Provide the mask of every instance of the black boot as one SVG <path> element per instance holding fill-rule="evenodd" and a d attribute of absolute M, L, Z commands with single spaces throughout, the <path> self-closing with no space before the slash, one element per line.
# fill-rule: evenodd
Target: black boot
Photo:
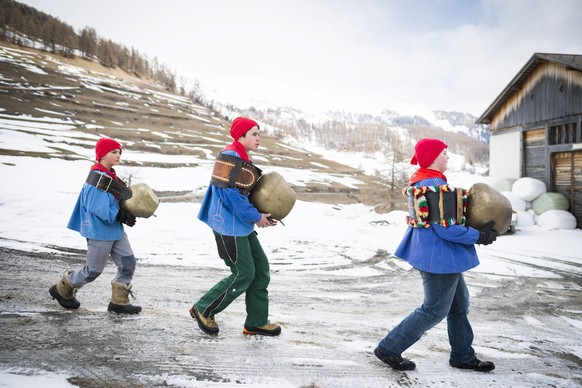
<path fill-rule="evenodd" d="M 68 273 L 73 271 L 67 269 L 62 275 L 58 283 L 54 285 L 49 289 L 49 293 L 53 299 L 56 299 L 59 304 L 63 307 L 67 309 L 78 309 L 80 306 L 80 302 L 76 298 L 76 290 L 70 283 L 68 279 Z"/>
<path fill-rule="evenodd" d="M 454 364 L 450 363 L 451 367 L 462 369 L 468 369 L 480 372 L 489 372 L 495 369 L 495 363 L 488 361 L 482 361 L 476 358 L 473 361 L 459 364 Z"/>
<path fill-rule="evenodd" d="M 136 314 L 140 313 L 142 309 L 140 306 L 132 305 L 133 304 L 127 305 L 118 305 L 111 302 L 110 302 L 107 309 L 110 312 L 120 313 L 127 314 Z"/>
<path fill-rule="evenodd" d="M 377 347 L 374 351 L 375 356 L 393 368 L 397 370 L 402 371 L 414 370 L 416 366 L 414 362 L 408 359 L 404 358 L 400 356 L 396 356 L 388 355 L 384 353 Z"/>
<path fill-rule="evenodd" d="M 142 309 L 140 306 L 132 305 L 129 299 L 130 294 L 134 298 L 134 294 L 131 289 L 132 285 L 127 285 L 116 281 L 112 281 L 112 297 L 107 309 L 110 312 L 120 313 L 127 314 L 135 314 L 140 313 Z"/>

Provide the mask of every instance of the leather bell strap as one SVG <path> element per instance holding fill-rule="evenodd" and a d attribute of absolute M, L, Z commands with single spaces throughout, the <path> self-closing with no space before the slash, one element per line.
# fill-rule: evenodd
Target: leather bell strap
<path fill-rule="evenodd" d="M 107 175 L 99 173 L 95 171 L 91 171 L 86 179 L 86 183 L 96 187 L 98 189 L 112 194 L 120 200 L 126 200 L 132 198 L 132 191 L 120 180 L 115 180 Z"/>
<path fill-rule="evenodd" d="M 214 167 L 211 178 L 211 184 L 224 188 L 237 188 L 242 194 L 247 195 L 252 191 L 261 176 L 262 171 L 257 167 L 235 156 L 221 153 L 220 152 L 216 158 Z"/>

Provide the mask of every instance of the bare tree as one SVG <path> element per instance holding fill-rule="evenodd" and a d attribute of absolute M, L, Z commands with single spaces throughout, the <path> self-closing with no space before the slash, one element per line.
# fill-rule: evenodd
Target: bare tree
<path fill-rule="evenodd" d="M 143 74 L 144 72 L 144 60 L 143 58 L 136 49 L 132 47 L 130 55 L 130 70 L 135 73 L 139 74 Z"/>
<path fill-rule="evenodd" d="M 98 39 L 97 34 L 95 29 L 90 27 L 85 27 L 81 32 L 79 38 L 79 48 L 81 53 L 83 57 L 89 59 L 94 57 L 97 55 Z"/>
<path fill-rule="evenodd" d="M 73 28 L 69 25 L 65 23 L 57 23 L 56 28 L 56 39 L 58 46 L 58 50 L 62 56 L 72 58 L 70 57 L 74 57 L 75 51 L 77 48 L 77 36 Z"/>
<path fill-rule="evenodd" d="M 104 66 L 111 68 L 116 67 L 117 64 L 116 59 L 114 43 L 110 40 L 100 40 L 98 47 L 98 55 L 100 63 Z"/>
<path fill-rule="evenodd" d="M 46 48 L 51 52 L 56 53 L 56 47 L 58 38 L 57 37 L 57 19 L 52 19 L 45 23 L 44 23 L 41 29 L 41 38 L 44 42 Z"/>
<path fill-rule="evenodd" d="M 119 49 L 117 52 L 117 65 L 122 69 L 125 71 L 130 71 L 130 53 L 129 51 L 126 47 L 122 46 L 124 47 L 119 47 Z"/>

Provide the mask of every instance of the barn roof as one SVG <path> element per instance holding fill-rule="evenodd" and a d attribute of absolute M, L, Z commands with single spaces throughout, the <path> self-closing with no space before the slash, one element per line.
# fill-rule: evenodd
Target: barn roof
<path fill-rule="evenodd" d="M 523 84 L 539 65 L 544 62 L 549 62 L 564 65 L 567 70 L 573 70 L 582 71 L 582 55 L 562 54 L 538 53 L 534 53 L 533 55 L 512 80 L 503 90 L 476 122 L 478 124 L 490 124 L 496 111 L 502 107 L 505 103 L 515 92 L 520 90 Z"/>

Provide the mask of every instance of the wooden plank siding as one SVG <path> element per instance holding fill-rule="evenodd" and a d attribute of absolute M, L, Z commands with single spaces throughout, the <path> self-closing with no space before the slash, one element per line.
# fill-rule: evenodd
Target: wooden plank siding
<path fill-rule="evenodd" d="M 528 93 L 521 96 L 519 104 L 516 104 L 515 109 L 505 115 L 502 120 L 495 121 L 495 128 L 492 127 L 492 132 L 498 129 L 503 129 L 520 125 L 524 125 L 542 122 L 549 120 L 582 113 L 582 87 L 577 84 L 569 84 L 561 78 L 550 77 L 546 77 L 537 80 L 535 86 L 532 86 Z"/>
<path fill-rule="evenodd" d="M 552 63 L 545 63 L 538 66 L 514 94 L 510 97 L 502 108 L 495 114 L 490 126 L 492 134 L 497 130 L 503 130 L 508 128 L 542 122 L 567 116 L 582 114 L 582 72 L 566 70 L 563 66 Z"/>
<path fill-rule="evenodd" d="M 548 182 L 546 175 L 547 168 L 546 167 L 547 163 L 546 152 L 546 128 L 531 130 L 523 133 L 524 145 L 524 155 L 523 172 L 522 176 L 525 176 L 541 180 L 548 186 L 550 182 Z"/>
<path fill-rule="evenodd" d="M 572 152 L 558 152 L 552 154 L 553 185 L 551 191 L 563 194 L 568 200 L 570 204 L 570 211 L 576 218 L 578 228 L 582 228 L 582 167 L 582 151 L 576 151 Z"/>

